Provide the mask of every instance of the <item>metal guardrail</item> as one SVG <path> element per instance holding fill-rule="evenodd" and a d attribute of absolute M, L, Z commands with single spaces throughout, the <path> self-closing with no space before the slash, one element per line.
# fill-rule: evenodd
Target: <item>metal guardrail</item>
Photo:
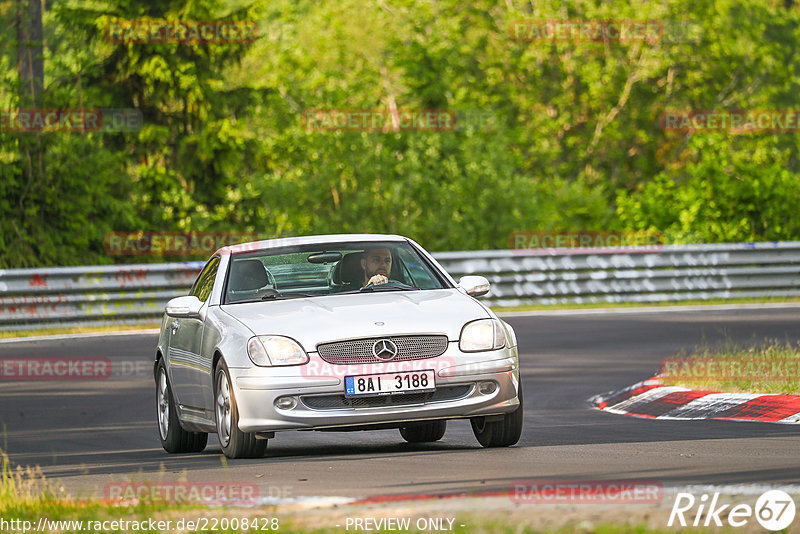
<path fill-rule="evenodd" d="M 169 299 L 187 293 L 204 262 L 177 263 L 53 268 L 0 270 L 0 330 L 17 330 L 57 326 L 79 326 L 103 324 L 135 324 L 143 322 L 154 322 L 163 314 L 164 306 Z"/>
<path fill-rule="evenodd" d="M 485 275 L 492 284 L 492 290 L 483 300 L 492 306 L 517 306 L 530 304 L 642 302 L 800 296 L 800 242 L 767 242 L 702 245 L 668 245 L 660 249 L 617 251 L 607 249 L 546 250 L 502 250 L 435 253 L 435 258 L 455 278 L 469 274 Z M 186 293 L 203 264 L 199 262 L 180 263 L 0 270 L 0 330 L 15 330 L 45 327 L 154 322 L 161 318 L 166 300 Z"/>
<path fill-rule="evenodd" d="M 492 289 L 486 300 L 489 305 L 512 306 L 535 304 L 651 302 L 743 298 L 784 297 L 800 296 L 800 242 L 765 242 L 699 245 L 666 245 L 656 252 L 651 249 L 628 253 L 613 253 L 607 248 L 594 250 L 586 249 L 569 253 L 548 254 L 542 250 L 526 251 L 509 250 L 478 252 L 451 252 L 435 254 L 437 260 L 452 274 L 483 274 L 492 284 Z"/>

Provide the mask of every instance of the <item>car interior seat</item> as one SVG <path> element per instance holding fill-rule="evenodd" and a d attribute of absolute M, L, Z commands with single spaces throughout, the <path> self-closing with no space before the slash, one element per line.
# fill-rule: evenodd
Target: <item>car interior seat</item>
<path fill-rule="evenodd" d="M 331 280 L 333 285 L 350 289 L 361 288 L 363 279 L 363 270 L 360 262 L 363 252 L 352 252 L 344 256 L 333 269 Z"/>
<path fill-rule="evenodd" d="M 229 293 L 237 300 L 243 300 L 262 296 L 268 293 L 276 292 L 274 278 L 259 259 L 246 259 L 242 260 L 234 261 L 231 270 L 229 286 Z"/>

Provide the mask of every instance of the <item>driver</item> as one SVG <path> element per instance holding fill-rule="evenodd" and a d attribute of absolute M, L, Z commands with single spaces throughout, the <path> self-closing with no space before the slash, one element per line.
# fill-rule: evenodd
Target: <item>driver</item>
<path fill-rule="evenodd" d="M 360 261 L 362 269 L 364 273 L 363 284 L 365 286 L 370 284 L 379 285 L 387 283 L 391 272 L 392 260 L 391 252 L 389 248 L 373 248 L 365 250 Z"/>

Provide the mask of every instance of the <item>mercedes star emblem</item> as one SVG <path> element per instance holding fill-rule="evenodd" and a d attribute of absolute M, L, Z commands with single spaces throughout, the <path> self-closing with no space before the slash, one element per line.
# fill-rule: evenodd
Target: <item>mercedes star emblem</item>
<path fill-rule="evenodd" d="M 392 359 L 398 354 L 398 349 L 395 343 L 387 339 L 382 339 L 373 344 L 372 351 L 373 355 L 380 360 L 387 361 Z"/>

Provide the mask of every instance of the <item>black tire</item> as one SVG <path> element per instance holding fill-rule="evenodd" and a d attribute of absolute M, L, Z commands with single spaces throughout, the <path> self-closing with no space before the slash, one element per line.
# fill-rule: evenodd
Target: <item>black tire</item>
<path fill-rule="evenodd" d="M 410 443 L 415 443 L 434 442 L 439 440 L 445 435 L 447 420 L 436 420 L 427 422 L 411 424 L 400 428 L 400 433 L 404 440 Z"/>
<path fill-rule="evenodd" d="M 471 425 L 475 436 L 481 445 L 486 448 L 495 447 L 506 447 L 511 446 L 517 443 L 521 437 L 523 422 L 523 402 L 522 385 L 520 381 L 518 396 L 520 405 L 514 412 L 504 415 L 503 419 L 498 421 L 487 422 L 485 417 L 474 417 L 470 419 Z"/>
<path fill-rule="evenodd" d="M 160 361 L 156 375 L 156 396 L 157 424 L 162 446 L 167 453 L 185 453 L 200 452 L 204 450 L 207 444 L 208 434 L 203 432 L 190 432 L 183 429 L 180 424 L 165 367 L 163 361 Z"/>
<path fill-rule="evenodd" d="M 224 361 L 220 360 L 215 369 L 214 392 L 215 417 L 218 435 L 222 450 L 225 456 L 232 459 L 243 458 L 258 458 L 263 456 L 266 450 L 268 439 L 256 439 L 255 433 L 246 433 L 239 430 L 238 425 L 239 414 L 233 389 L 230 380 L 229 371 Z"/>

